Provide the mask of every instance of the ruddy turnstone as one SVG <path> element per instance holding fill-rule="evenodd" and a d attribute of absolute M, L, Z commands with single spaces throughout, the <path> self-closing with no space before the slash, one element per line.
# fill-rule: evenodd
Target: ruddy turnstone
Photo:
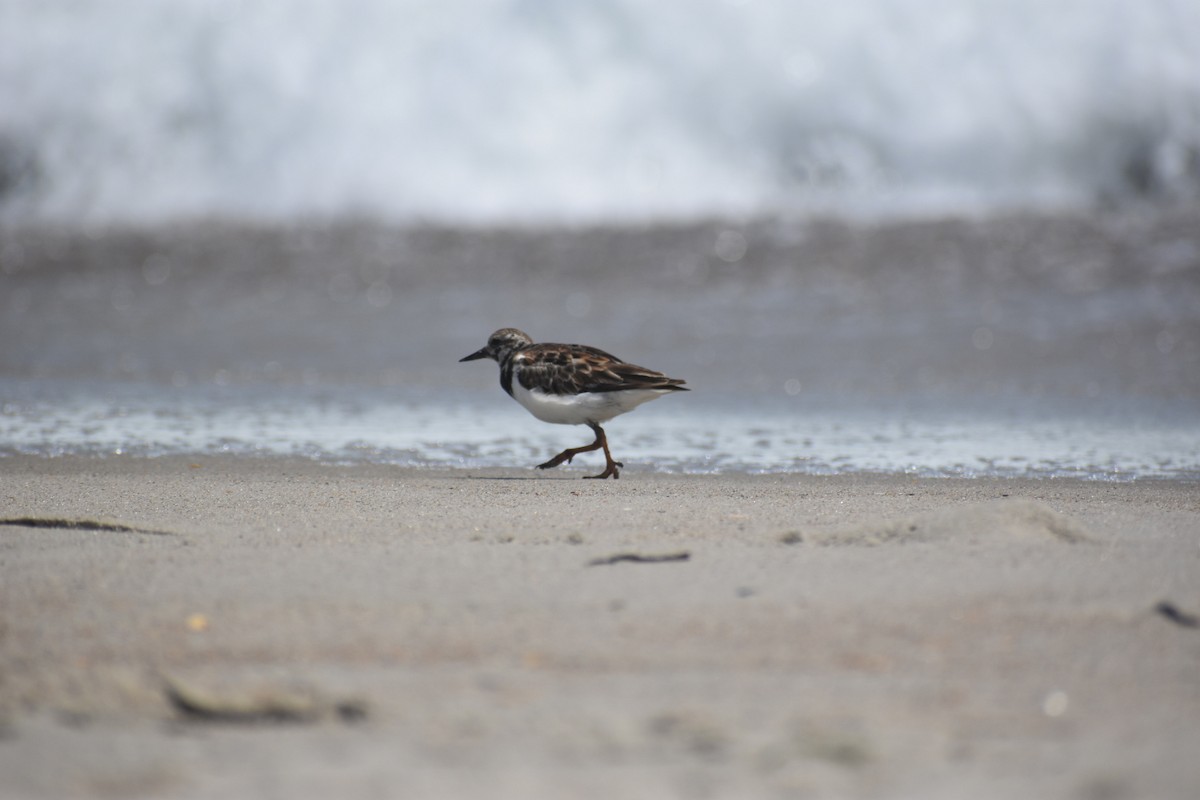
<path fill-rule="evenodd" d="M 581 453 L 603 449 L 607 464 L 603 472 L 590 478 L 619 478 L 618 467 L 625 466 L 612 458 L 601 424 L 642 404 L 671 392 L 686 391 L 683 381 L 624 361 L 604 351 L 586 345 L 546 343 L 536 344 L 527 334 L 514 328 L 503 328 L 493 333 L 484 347 L 463 358 L 459 362 L 490 358 L 500 363 L 500 386 L 539 420 L 557 424 L 588 425 L 596 435 L 595 441 L 589 445 L 565 450 L 537 468 L 544 469 L 555 467 Z"/>

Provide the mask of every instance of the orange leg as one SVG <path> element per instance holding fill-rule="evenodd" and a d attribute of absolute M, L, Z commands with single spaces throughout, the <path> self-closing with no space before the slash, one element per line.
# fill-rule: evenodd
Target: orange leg
<path fill-rule="evenodd" d="M 603 449 L 606 460 L 606 468 L 601 474 L 585 477 L 599 479 L 611 477 L 618 480 L 619 474 L 618 467 L 623 467 L 623 463 L 614 461 L 608 447 L 605 433 L 598 424 L 589 423 L 589 427 L 595 432 L 596 438 L 590 445 L 565 450 L 543 464 L 538 465 L 538 469 L 546 469 L 555 467 L 565 462 L 570 463 L 575 455 L 599 449 Z"/>

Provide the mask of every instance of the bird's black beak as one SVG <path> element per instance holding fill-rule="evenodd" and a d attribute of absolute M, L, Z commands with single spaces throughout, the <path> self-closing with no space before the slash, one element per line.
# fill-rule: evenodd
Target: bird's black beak
<path fill-rule="evenodd" d="M 459 363 L 489 357 L 489 352 L 486 346 L 471 354 L 459 359 Z"/>

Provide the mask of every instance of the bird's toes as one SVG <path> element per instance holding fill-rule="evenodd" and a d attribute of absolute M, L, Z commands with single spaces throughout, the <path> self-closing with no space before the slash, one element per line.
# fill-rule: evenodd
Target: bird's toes
<path fill-rule="evenodd" d="M 604 479 L 610 477 L 617 480 L 619 477 L 619 471 L 614 467 L 610 467 L 603 472 L 597 475 L 585 476 L 585 479 Z"/>
<path fill-rule="evenodd" d="M 556 467 L 565 462 L 570 463 L 574 454 L 568 455 L 564 453 L 558 455 L 544 463 L 538 465 L 538 469 L 547 469 Z"/>

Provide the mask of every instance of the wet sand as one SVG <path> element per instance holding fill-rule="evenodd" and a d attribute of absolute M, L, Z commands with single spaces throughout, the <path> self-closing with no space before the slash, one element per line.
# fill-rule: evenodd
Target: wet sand
<path fill-rule="evenodd" d="M 172 385 L 377 386 L 495 391 L 495 374 L 457 363 L 497 328 L 515 325 L 540 341 L 581 341 L 682 378 L 698 392 L 732 391 L 751 405 L 758 397 L 831 397 L 835 407 L 849 402 L 941 404 L 947 412 L 1000 402 L 1022 408 L 1050 401 L 1086 411 L 1139 408 L 1154 416 L 1156 401 L 1193 401 L 1200 392 L 1200 211 L 1185 209 L 1143 214 L 1038 215 L 865 224 L 823 220 L 755 220 L 576 229 L 459 229 L 346 222 L 266 227 L 198 222 L 143 230 L 0 229 L 0 376 L 33 381 L 98 380 Z"/>
<path fill-rule="evenodd" d="M 1183 798 L 1200 785 L 1200 628 L 1200 493 L 1189 483 L 918 479 L 902 476 L 692 476 L 629 472 L 618 482 L 583 481 L 587 469 L 444 471 L 199 456 L 161 459 L 9 457 L 0 464 L 0 789 L 6 797 L 666 797 Z"/>

